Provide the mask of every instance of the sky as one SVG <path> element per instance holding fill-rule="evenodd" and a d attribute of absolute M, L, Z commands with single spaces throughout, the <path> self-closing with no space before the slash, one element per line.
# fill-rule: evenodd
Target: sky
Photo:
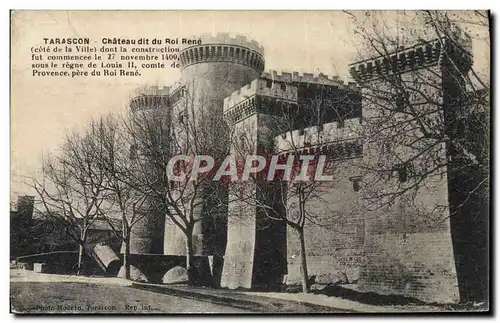
<path fill-rule="evenodd" d="M 265 48 L 265 70 L 291 71 L 337 75 L 348 82 L 348 64 L 357 60 L 356 37 L 353 32 L 353 26 L 345 13 L 338 11 L 190 11 L 93 11 L 18 11 L 13 13 L 11 23 L 11 189 L 12 195 L 32 194 L 32 190 L 25 184 L 25 177 L 35 173 L 39 167 L 41 154 L 56 150 L 66 131 L 81 129 L 90 119 L 112 112 L 127 110 L 127 103 L 134 90 L 144 84 L 170 85 L 180 79 L 180 70 L 168 67 L 161 69 L 144 70 L 141 77 L 83 77 L 77 78 L 35 77 L 31 76 L 31 47 L 43 44 L 43 38 L 70 37 L 86 37 L 100 42 L 101 38 L 121 37 L 126 38 L 145 38 L 188 37 L 208 33 L 227 32 L 233 35 L 244 35 L 260 43 Z"/>

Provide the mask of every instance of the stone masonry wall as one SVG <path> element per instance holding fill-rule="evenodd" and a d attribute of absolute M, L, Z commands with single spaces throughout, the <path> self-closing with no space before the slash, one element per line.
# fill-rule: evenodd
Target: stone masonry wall
<path fill-rule="evenodd" d="M 458 291 L 454 258 L 449 221 L 447 176 L 441 165 L 446 162 L 446 151 L 443 143 L 421 140 L 420 144 L 412 144 L 423 137 L 419 127 L 415 126 L 408 115 L 409 107 L 416 108 L 420 115 L 425 115 L 428 124 L 443 122 L 441 113 L 432 102 L 442 102 L 442 91 L 435 90 L 442 82 L 439 63 L 442 56 L 438 41 L 424 46 L 419 45 L 390 58 L 401 63 L 397 66 L 398 80 L 404 84 L 406 91 L 406 99 L 388 98 L 378 95 L 373 100 L 373 93 L 398 93 L 398 88 L 386 76 L 394 71 L 384 58 L 352 64 L 351 74 L 361 85 L 365 93 L 363 101 L 363 121 L 366 125 L 364 163 L 374 170 L 363 175 L 363 196 L 367 196 L 364 207 L 365 227 L 364 261 L 360 269 L 359 287 L 362 291 L 401 295 L 431 302 L 454 302 L 458 300 Z M 389 115 L 386 109 L 394 109 Z"/>
<path fill-rule="evenodd" d="M 362 291 L 375 291 L 379 293 L 394 293 L 431 302 L 435 301 L 445 303 L 458 301 L 457 283 L 449 232 L 444 232 L 397 234 L 379 234 L 371 235 L 366 239 L 365 250 L 366 255 L 365 262 L 361 268 L 359 287 Z"/>
<path fill-rule="evenodd" d="M 458 291 L 454 258 L 447 210 L 435 208 L 439 205 L 447 205 L 447 192 L 446 179 L 439 176 L 433 176 L 428 179 L 426 185 L 419 190 L 415 199 L 409 199 L 406 203 L 404 198 L 397 199 L 394 204 L 386 208 L 366 213 L 366 229 L 364 250 L 365 260 L 360 270 L 359 286 L 361 290 L 404 295 L 425 301 L 446 303 L 458 301 Z"/>
<path fill-rule="evenodd" d="M 359 205 L 359 192 L 354 191 L 352 178 L 360 174 L 355 164 L 356 159 L 351 159 L 337 165 L 334 175 L 334 181 L 318 187 L 322 194 L 321 198 L 309 200 L 307 208 L 310 212 L 317 215 L 317 224 L 309 223 L 305 224 L 305 241 L 309 276 L 316 276 L 316 283 L 322 284 L 335 283 L 344 273 L 351 282 L 357 280 L 359 275 L 359 268 L 362 262 L 364 235 L 364 223 Z M 299 284 L 301 279 L 300 258 L 300 246 L 298 235 L 289 227 L 287 231 L 288 271 L 286 284 Z"/>

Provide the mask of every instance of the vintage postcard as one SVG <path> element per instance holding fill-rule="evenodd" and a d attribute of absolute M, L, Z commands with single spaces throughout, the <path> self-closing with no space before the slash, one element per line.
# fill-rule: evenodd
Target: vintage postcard
<path fill-rule="evenodd" d="M 13 10 L 11 14 L 11 150 L 10 289 L 11 312 L 16 314 L 291 313 L 363 313 L 490 312 L 490 197 L 490 12 L 482 11 L 39 11 Z"/>

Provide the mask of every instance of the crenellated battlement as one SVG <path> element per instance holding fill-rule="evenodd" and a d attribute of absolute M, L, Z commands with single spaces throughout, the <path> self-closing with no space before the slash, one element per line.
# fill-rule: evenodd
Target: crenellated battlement
<path fill-rule="evenodd" d="M 267 79 L 262 78 L 258 78 L 234 92 L 228 97 L 224 99 L 224 104 L 223 111 L 225 112 L 236 106 L 242 102 L 255 95 L 266 96 L 278 99 L 296 102 L 297 100 L 297 87 L 292 85 L 281 86 L 279 83 L 269 83 Z"/>
<path fill-rule="evenodd" d="M 339 77 L 330 78 L 323 74 L 316 75 L 308 73 L 301 74 L 284 72 L 279 75 L 275 70 L 269 73 L 265 73 L 259 78 L 244 86 L 224 99 L 223 110 L 226 117 L 232 122 L 236 122 L 245 118 L 257 112 L 265 114 L 271 114 L 278 115 L 290 109 L 296 109 L 299 101 L 299 85 L 304 82 L 320 84 L 333 87 L 346 89 L 359 90 L 358 86 L 354 83 L 344 84 Z"/>
<path fill-rule="evenodd" d="M 170 86 L 161 86 L 155 85 L 157 86 L 152 86 L 151 89 L 153 93 L 161 95 L 169 94 L 170 88 Z"/>
<path fill-rule="evenodd" d="M 448 38 L 436 39 L 394 52 L 384 56 L 380 56 L 350 64 L 350 75 L 358 82 L 363 82 L 375 79 L 384 76 L 406 72 L 422 68 L 441 65 L 443 62 L 443 47 L 453 60 L 461 65 L 461 68 L 468 69 L 472 63 L 472 41 L 470 36 L 457 27 L 450 28 L 450 34 Z"/>
<path fill-rule="evenodd" d="M 130 100 L 130 107 L 133 113 L 140 110 L 145 110 L 162 108 L 166 108 L 169 104 L 169 96 L 167 91 L 167 94 L 145 94 L 135 97 Z"/>
<path fill-rule="evenodd" d="M 352 82 L 345 83 L 339 76 L 335 76 L 329 77 L 328 75 L 321 73 L 317 74 L 309 73 L 289 72 L 272 70 L 269 72 L 264 72 L 261 77 L 267 79 L 278 82 L 293 83 L 313 83 L 326 85 L 343 87 L 350 88 L 357 88 L 356 83 Z"/>
<path fill-rule="evenodd" d="M 214 44 L 235 45 L 248 48 L 264 56 L 264 47 L 254 40 L 250 39 L 245 36 L 241 35 L 232 35 L 229 33 L 218 33 L 215 35 L 207 33 L 206 34 L 202 34 L 198 37 L 192 37 L 195 39 L 201 39 L 201 45 Z M 181 51 L 187 48 L 200 45 L 184 45 L 181 47 Z"/>
<path fill-rule="evenodd" d="M 133 112 L 140 110 L 143 110 L 161 107 L 165 107 L 168 105 L 171 88 L 170 86 L 164 86 L 155 85 L 151 86 L 145 86 L 138 89 L 136 91 L 138 95 L 135 97 L 131 98 L 129 103 L 130 107 Z"/>
<path fill-rule="evenodd" d="M 342 87 L 355 90 L 360 89 L 355 82 L 344 83 L 339 76 L 329 77 L 323 73 L 318 74 L 291 72 L 280 72 L 272 70 L 262 74 L 260 78 L 254 80 L 240 89 L 234 92 L 224 100 L 224 111 L 228 110 L 239 103 L 256 94 L 291 101 L 297 101 L 298 97 L 298 83 L 312 83 L 325 85 Z"/>
<path fill-rule="evenodd" d="M 219 33 L 216 36 L 208 35 L 201 35 L 201 44 L 189 45 L 183 48 L 180 53 L 180 60 L 182 69 L 194 64 L 212 62 L 227 62 L 241 64 L 251 67 L 261 73 L 264 69 L 264 48 L 255 41 L 247 39 L 247 37 L 238 35 L 233 37 L 226 33 Z"/>
<path fill-rule="evenodd" d="M 137 96 L 144 95 L 168 95 L 173 87 L 169 86 L 151 85 L 153 86 L 147 86 L 141 87 L 135 90 L 135 92 L 139 95 Z"/>
<path fill-rule="evenodd" d="M 359 140 L 359 131 L 361 126 L 359 117 L 345 120 L 340 126 L 339 122 L 333 122 L 324 124 L 322 128 L 314 126 L 299 130 L 295 130 L 275 137 L 276 148 L 277 152 L 284 152 L 292 150 L 297 147 L 312 147 L 332 142 L 338 142 L 350 140 Z"/>
<path fill-rule="evenodd" d="M 224 112 L 230 109 L 234 106 L 244 101 L 250 97 L 255 95 L 258 90 L 259 79 L 254 79 L 251 83 L 247 84 L 240 89 L 234 92 L 228 97 L 227 96 L 224 100 L 223 110 Z"/>
<path fill-rule="evenodd" d="M 350 74 L 356 81 L 361 82 L 391 74 L 395 74 L 420 68 L 438 65 L 441 54 L 441 42 L 436 40 L 425 44 L 419 44 L 407 49 L 385 56 L 381 56 L 371 59 L 351 64 L 350 65 Z"/>
<path fill-rule="evenodd" d="M 275 83 L 270 85 L 267 79 L 258 78 L 240 89 L 232 93 L 231 96 L 225 98 L 223 109 L 225 117 L 232 123 L 237 122 L 246 118 L 257 112 L 276 114 L 282 113 L 282 109 L 289 107 L 297 104 L 297 87 L 291 84 L 284 86 Z M 276 107 L 279 106 L 279 109 L 273 108 L 272 107 Z"/>

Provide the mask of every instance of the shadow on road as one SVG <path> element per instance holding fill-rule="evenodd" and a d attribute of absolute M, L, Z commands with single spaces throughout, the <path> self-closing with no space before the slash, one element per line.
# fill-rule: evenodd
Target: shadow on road
<path fill-rule="evenodd" d="M 342 287 L 342 286 L 330 284 L 321 289 L 315 290 L 311 292 L 315 294 L 320 294 L 328 296 L 332 296 L 354 301 L 366 304 L 375 305 L 429 305 L 429 304 L 414 298 L 402 296 L 403 295 L 385 295 L 372 292 L 362 292 Z"/>

